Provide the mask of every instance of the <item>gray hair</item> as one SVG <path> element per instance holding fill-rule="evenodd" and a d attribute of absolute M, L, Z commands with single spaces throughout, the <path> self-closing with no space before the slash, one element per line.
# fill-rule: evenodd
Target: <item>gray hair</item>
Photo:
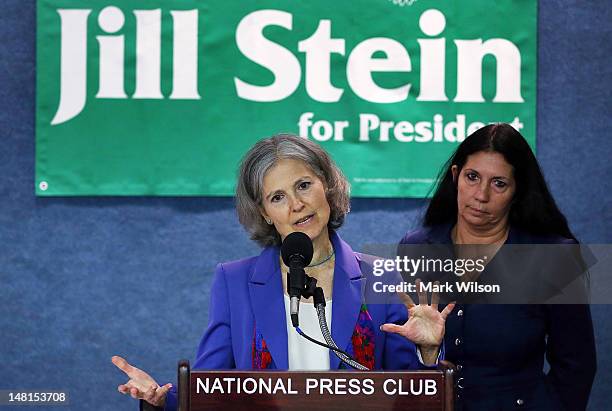
<path fill-rule="evenodd" d="M 251 239 L 263 247 L 281 245 L 281 238 L 273 225 L 268 225 L 261 214 L 263 195 L 263 183 L 264 177 L 268 170 L 280 160 L 284 159 L 301 160 L 326 184 L 326 197 L 330 207 L 330 218 L 328 224 L 328 229 L 338 229 L 343 223 L 346 215 L 350 209 L 350 187 L 348 181 L 326 151 L 317 144 L 306 139 L 290 134 L 280 134 L 259 141 L 246 153 L 241 162 L 236 189 L 236 207 L 239 220 L 250 235 Z"/>

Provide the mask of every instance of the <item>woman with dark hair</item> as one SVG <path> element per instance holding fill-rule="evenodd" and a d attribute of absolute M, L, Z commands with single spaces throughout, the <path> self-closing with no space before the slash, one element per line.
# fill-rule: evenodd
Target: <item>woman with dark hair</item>
<path fill-rule="evenodd" d="M 349 186 L 344 176 L 327 153 L 317 144 L 294 135 L 279 135 L 257 142 L 242 159 L 236 190 L 236 206 L 239 219 L 254 241 L 264 248 L 260 255 L 236 261 L 219 264 L 216 269 L 210 295 L 209 323 L 200 343 L 193 369 L 234 369 L 327 370 L 346 367 L 329 349 L 314 344 L 301 337 L 293 327 L 289 312 L 290 301 L 286 290 L 288 268 L 280 257 L 280 246 L 285 237 L 296 231 L 305 233 L 312 241 L 314 251 L 312 261 L 305 269 L 306 274 L 314 278 L 325 293 L 327 321 L 336 344 L 369 369 L 412 369 L 435 367 L 444 333 L 444 321 L 453 308 L 451 304 L 439 313 L 436 304 L 403 305 L 389 299 L 389 304 L 367 304 L 363 293 L 372 281 L 372 257 L 354 252 L 336 233 L 349 210 Z M 111 361 L 131 379 L 117 388 L 120 392 L 170 411 L 176 409 L 176 393 L 168 384 L 161 386 L 148 374 L 132 366 L 117 355 Z M 311 298 L 303 300 L 300 312 L 300 328 L 308 335 L 323 340 Z"/>
<path fill-rule="evenodd" d="M 587 305 L 505 305 L 457 304 L 454 314 L 448 317 L 445 336 L 446 358 L 456 365 L 456 410 L 585 410 L 596 368 L 595 349 L 590 309 Z M 441 172 L 439 183 L 426 212 L 422 229 L 405 235 L 400 244 L 451 244 L 455 250 L 466 244 L 486 245 L 496 250 L 506 244 L 571 244 L 577 241 L 551 195 L 532 151 L 521 134 L 508 124 L 493 124 L 477 130 L 462 142 Z M 543 370 L 545 356 L 550 366 L 548 373 Z M 483 278 L 488 274 L 486 270 L 479 275 Z"/>
<path fill-rule="evenodd" d="M 487 126 L 476 131 L 460 144 L 454 154 L 443 168 L 441 180 L 432 198 L 425 216 L 424 225 L 428 227 L 457 222 L 459 209 L 457 176 L 464 168 L 469 156 L 478 153 L 489 153 L 490 158 L 496 157 L 495 153 L 501 155 L 506 163 L 512 167 L 512 178 L 516 182 L 509 211 L 504 217 L 508 218 L 507 224 L 498 225 L 507 229 L 511 226 L 529 231 L 533 234 L 554 235 L 575 240 L 568 226 L 566 219 L 557 206 L 549 191 L 537 161 L 527 142 L 520 133 L 508 124 L 496 124 Z M 499 188 L 507 184 L 498 178 L 494 184 Z M 460 217 L 464 215 L 462 208 Z"/>

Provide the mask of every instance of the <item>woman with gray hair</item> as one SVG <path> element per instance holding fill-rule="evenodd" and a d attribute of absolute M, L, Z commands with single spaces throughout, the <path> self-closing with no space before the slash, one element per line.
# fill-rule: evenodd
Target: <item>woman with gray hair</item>
<path fill-rule="evenodd" d="M 259 256 L 217 265 L 212 287 L 208 327 L 200 343 L 194 369 L 249 369 L 326 370 L 343 368 L 344 364 L 329 350 L 302 338 L 293 327 L 289 314 L 289 297 L 286 290 L 288 268 L 280 258 L 280 245 L 285 237 L 296 231 L 304 233 L 312 240 L 314 252 L 311 264 L 305 268 L 306 274 L 316 279 L 327 299 L 327 321 L 336 344 L 368 369 L 417 369 L 435 366 L 444 334 L 445 319 L 453 308 L 450 304 L 440 313 L 437 308 L 437 296 L 432 297 L 432 305 L 427 305 L 427 295 L 419 295 L 421 304 L 415 305 L 407 298 L 406 304 L 366 304 L 362 292 L 372 283 L 372 258 L 355 252 L 336 234 L 349 210 L 349 184 L 328 154 L 317 144 L 294 135 L 278 135 L 260 141 L 253 146 L 242 160 L 236 190 L 236 204 L 239 220 L 253 239 L 264 248 Z M 161 387 L 152 377 L 118 357 L 113 357 L 113 362 L 131 378 L 128 382 L 119 386 L 118 391 L 168 409 L 176 409 L 176 392 L 167 384 Z M 300 328 L 308 335 L 323 341 L 315 310 L 303 306 L 300 316 Z M 312 299 L 303 299 L 301 304 L 312 305 Z"/>

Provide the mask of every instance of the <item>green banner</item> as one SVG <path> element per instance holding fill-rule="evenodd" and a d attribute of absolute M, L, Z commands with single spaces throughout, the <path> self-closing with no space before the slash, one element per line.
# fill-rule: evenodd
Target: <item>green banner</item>
<path fill-rule="evenodd" d="M 307 2 L 260 0 L 37 0 L 36 194 L 44 195 L 232 195 L 240 158 L 257 140 L 281 132 L 295 133 L 317 142 L 332 154 L 351 182 L 354 197 L 425 197 L 444 161 L 468 134 L 490 122 L 511 122 L 535 148 L 536 114 L 536 0 L 492 1 L 390 0 L 311 0 Z"/>

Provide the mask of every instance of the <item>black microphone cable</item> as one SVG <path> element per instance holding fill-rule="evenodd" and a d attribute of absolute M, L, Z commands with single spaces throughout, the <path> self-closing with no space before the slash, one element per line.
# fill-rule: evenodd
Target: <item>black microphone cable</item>
<path fill-rule="evenodd" d="M 327 343 L 323 343 L 318 341 L 305 334 L 299 327 L 295 327 L 295 328 L 299 335 L 316 344 L 329 349 L 333 351 L 336 356 L 343 362 L 349 366 L 357 370 L 368 371 L 369 369 L 355 360 L 345 351 L 339 348 L 334 342 L 328 327 L 325 315 L 325 305 L 326 305 L 323 291 L 321 287 L 316 287 L 314 294 L 314 301 L 322 334 Z"/>
<path fill-rule="evenodd" d="M 298 333 L 300 335 L 310 341 L 318 345 L 332 350 L 338 352 L 347 356 L 349 356 L 349 354 L 343 350 L 337 347 L 331 346 L 325 343 L 323 343 L 309 336 L 301 330 L 299 326 L 294 328 Z"/>

